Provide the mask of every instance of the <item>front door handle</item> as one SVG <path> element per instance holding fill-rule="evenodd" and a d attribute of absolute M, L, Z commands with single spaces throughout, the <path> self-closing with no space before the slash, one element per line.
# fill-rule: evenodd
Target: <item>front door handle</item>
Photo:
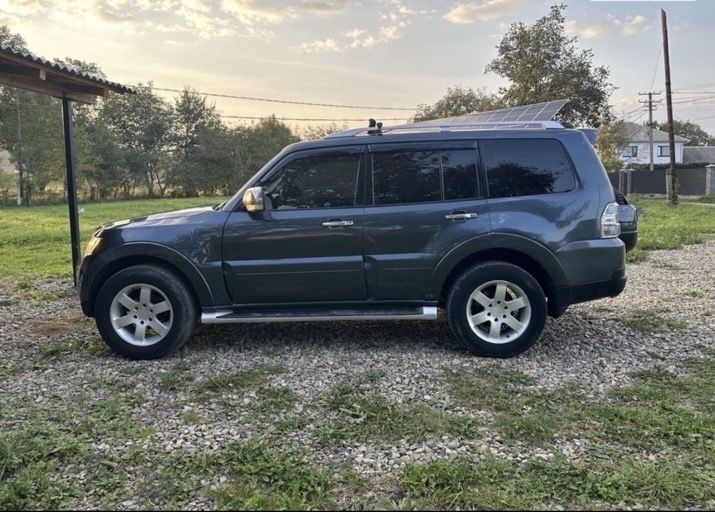
<path fill-rule="evenodd" d="M 322 223 L 322 226 L 331 228 L 338 227 L 344 227 L 351 226 L 355 223 L 353 221 L 349 220 L 333 219 L 331 219 L 327 221 Z"/>
<path fill-rule="evenodd" d="M 470 213 L 459 211 L 457 211 L 445 216 L 446 219 L 451 220 L 465 220 L 474 219 L 478 217 L 478 213 Z"/>

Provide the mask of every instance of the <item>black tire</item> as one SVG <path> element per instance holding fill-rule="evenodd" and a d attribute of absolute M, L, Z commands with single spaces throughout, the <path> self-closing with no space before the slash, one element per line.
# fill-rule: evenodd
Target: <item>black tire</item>
<path fill-rule="evenodd" d="M 478 264 L 470 268 L 457 278 L 450 291 L 446 308 L 450 325 L 457 338 L 471 351 L 482 356 L 504 358 L 512 357 L 529 349 L 540 338 L 545 325 L 547 314 L 547 305 L 544 293 L 537 280 L 530 274 L 518 266 L 508 263 L 492 261 Z M 494 281 L 507 281 L 519 287 L 528 298 L 531 314 L 525 330 L 511 341 L 500 344 L 487 341 L 478 336 L 472 328 L 467 317 L 467 307 L 473 292 L 483 285 Z"/>
<path fill-rule="evenodd" d="M 110 277 L 102 287 L 96 297 L 95 318 L 97 327 L 102 337 L 109 347 L 117 353 L 130 359 L 139 360 L 158 359 L 177 350 L 191 337 L 197 321 L 197 307 L 191 293 L 181 278 L 165 268 L 153 265 L 138 265 L 123 269 Z M 147 284 L 161 291 L 170 302 L 172 319 L 171 324 L 163 339 L 153 344 L 146 346 L 133 345 L 121 337 L 112 325 L 111 314 L 111 305 L 116 295 L 126 287 L 137 284 Z"/>

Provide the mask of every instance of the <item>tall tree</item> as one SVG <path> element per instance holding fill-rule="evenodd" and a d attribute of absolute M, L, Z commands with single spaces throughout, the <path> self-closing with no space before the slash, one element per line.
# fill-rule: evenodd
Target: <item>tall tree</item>
<path fill-rule="evenodd" d="M 291 131 L 289 127 L 280 121 L 274 116 L 270 116 L 259 121 L 255 124 L 247 128 L 236 130 L 239 145 L 243 148 L 239 172 L 235 177 L 235 185 L 240 186 L 284 147 L 299 140 Z"/>
<path fill-rule="evenodd" d="M 596 148 L 600 158 L 604 166 L 608 172 L 614 172 L 623 168 L 623 161 L 621 157 L 626 146 L 633 138 L 635 130 L 633 129 L 632 125 L 620 119 L 608 118 L 600 124 L 598 136 L 596 142 Z"/>
<path fill-rule="evenodd" d="M 220 119 L 214 105 L 209 103 L 205 97 L 186 87 L 175 101 L 174 110 L 173 142 L 175 146 L 174 159 L 171 170 L 170 179 L 171 184 L 181 186 L 187 196 L 197 196 L 201 183 L 206 177 L 206 171 L 198 165 L 197 156 L 197 150 L 200 142 L 207 142 L 207 137 L 200 137 L 202 133 L 207 134 L 219 129 Z"/>
<path fill-rule="evenodd" d="M 481 111 L 492 110 L 501 106 L 500 100 L 493 95 L 488 94 L 481 90 L 476 90 L 458 86 L 454 87 L 449 87 L 445 96 L 432 105 L 419 105 L 414 118 L 415 121 L 423 121 L 442 118 L 466 115 Z"/>
<path fill-rule="evenodd" d="M 16 51 L 28 51 L 26 42 L 22 36 L 18 34 L 13 33 L 6 25 L 0 25 L 0 45 L 4 46 Z"/>
<path fill-rule="evenodd" d="M 715 145 L 715 138 L 707 132 L 699 125 L 688 120 L 684 121 L 678 120 L 673 120 L 674 133 L 677 135 L 689 139 L 688 145 L 693 146 L 708 146 Z M 656 127 L 667 132 L 667 123 L 655 123 Z"/>
<path fill-rule="evenodd" d="M 333 133 L 348 129 L 347 126 L 339 126 L 334 122 L 329 124 L 312 126 L 308 126 L 300 130 L 298 134 L 301 140 L 306 141 L 317 140 Z"/>
<path fill-rule="evenodd" d="M 499 89 L 503 100 L 509 107 L 563 98 L 567 98 L 571 101 L 559 115 L 559 120 L 567 126 L 598 126 L 609 110 L 608 100 L 613 88 L 609 81 L 609 71 L 606 66 L 594 66 L 592 50 L 581 50 L 577 48 L 577 37 L 566 34 L 564 12 L 566 5 L 552 5 L 549 13 L 530 26 L 521 22 L 512 24 L 498 46 L 498 55 L 485 69 L 509 80 L 510 86 Z"/>
<path fill-rule="evenodd" d="M 104 101 L 99 113 L 100 118 L 116 136 L 126 153 L 127 165 L 135 180 L 144 184 L 150 197 L 154 196 L 156 188 L 162 197 L 167 186 L 166 179 L 170 161 L 168 152 L 171 146 L 173 115 L 171 105 L 153 93 L 150 84 L 144 87 L 140 84 L 137 88 L 136 94 L 112 95 Z"/>

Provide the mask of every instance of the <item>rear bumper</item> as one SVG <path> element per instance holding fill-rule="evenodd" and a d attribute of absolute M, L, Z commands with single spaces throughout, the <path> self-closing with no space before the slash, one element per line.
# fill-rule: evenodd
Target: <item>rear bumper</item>
<path fill-rule="evenodd" d="M 625 267 L 615 271 L 610 280 L 581 284 L 575 286 L 560 288 L 556 289 L 549 299 L 549 315 L 556 317 L 561 316 L 567 309 L 570 305 L 610 297 L 615 297 L 621 294 L 625 287 L 627 282 Z"/>
<path fill-rule="evenodd" d="M 567 244 L 556 252 L 566 272 L 569 286 L 559 287 L 550 294 L 549 301 L 549 314 L 553 316 L 559 316 L 564 313 L 569 306 L 573 304 L 609 297 L 615 297 L 622 292 L 626 284 L 625 265 L 626 248 L 624 242 L 618 238 L 587 240 Z"/>

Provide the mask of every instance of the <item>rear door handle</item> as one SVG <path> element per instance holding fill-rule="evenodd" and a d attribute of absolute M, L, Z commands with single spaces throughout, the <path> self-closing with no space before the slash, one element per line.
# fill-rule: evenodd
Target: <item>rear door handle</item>
<path fill-rule="evenodd" d="M 331 228 L 338 227 L 344 227 L 351 226 L 355 223 L 353 221 L 349 220 L 333 219 L 331 219 L 327 221 L 322 223 L 322 226 Z"/>
<path fill-rule="evenodd" d="M 478 213 L 470 213 L 459 211 L 457 211 L 445 216 L 446 219 L 451 220 L 465 220 L 474 219 L 478 217 Z"/>

